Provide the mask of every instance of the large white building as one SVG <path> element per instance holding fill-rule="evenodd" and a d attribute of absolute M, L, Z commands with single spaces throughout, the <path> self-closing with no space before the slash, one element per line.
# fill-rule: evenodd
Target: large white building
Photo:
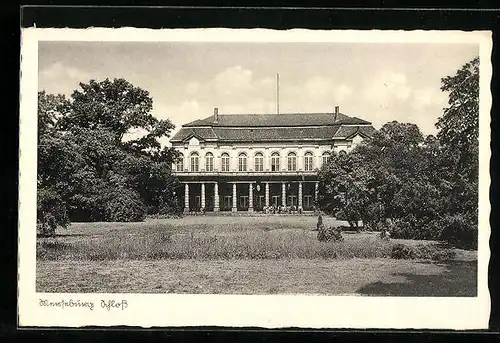
<path fill-rule="evenodd" d="M 256 114 L 227 115 L 219 114 L 216 107 L 212 116 L 185 124 L 170 141 L 173 147 L 180 152 L 181 157 L 173 169 L 177 177 L 184 185 L 184 211 L 258 211 L 268 206 L 294 206 L 300 211 L 313 210 L 318 187 L 317 171 L 328 159 L 332 152 L 348 152 L 359 142 L 373 133 L 374 129 L 370 122 L 340 113 L 337 105 L 332 113 Z"/>

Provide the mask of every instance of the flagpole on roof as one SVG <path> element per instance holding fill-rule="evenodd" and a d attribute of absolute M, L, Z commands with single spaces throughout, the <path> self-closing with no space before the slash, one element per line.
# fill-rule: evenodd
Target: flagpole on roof
<path fill-rule="evenodd" d="M 279 72 L 277 75 L 277 114 L 279 114 Z"/>

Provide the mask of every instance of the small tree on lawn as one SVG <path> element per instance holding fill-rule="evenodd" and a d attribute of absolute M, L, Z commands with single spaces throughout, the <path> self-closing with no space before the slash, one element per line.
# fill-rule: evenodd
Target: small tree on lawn
<path fill-rule="evenodd" d="M 341 219 L 348 221 L 351 226 L 357 228 L 359 220 L 363 220 L 364 226 L 370 226 L 374 221 L 374 213 L 366 210 L 374 200 L 374 195 L 373 190 L 369 188 L 370 177 L 358 154 L 354 153 L 352 154 L 333 154 L 328 164 L 324 165 L 319 172 L 319 182 L 318 203 L 321 210 L 328 214 L 333 215 Z"/>

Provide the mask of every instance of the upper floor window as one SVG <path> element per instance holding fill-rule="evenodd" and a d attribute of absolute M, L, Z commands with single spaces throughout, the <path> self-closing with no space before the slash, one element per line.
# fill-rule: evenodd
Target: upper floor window
<path fill-rule="evenodd" d="M 213 158 L 213 154 L 209 152 L 205 155 L 205 170 L 208 172 L 212 172 L 214 168 Z"/>
<path fill-rule="evenodd" d="M 180 154 L 176 162 L 176 171 L 178 172 L 182 172 L 184 169 L 184 156 L 181 154 Z"/>
<path fill-rule="evenodd" d="M 271 171 L 279 171 L 280 169 L 280 158 L 279 153 L 276 152 L 271 155 Z"/>
<path fill-rule="evenodd" d="M 190 170 L 193 172 L 198 172 L 199 170 L 199 157 L 198 153 L 194 152 L 193 152 L 190 157 Z"/>
<path fill-rule="evenodd" d="M 254 159 L 255 167 L 255 171 L 263 171 L 263 157 L 262 153 L 256 153 L 255 156 L 255 161 Z"/>
<path fill-rule="evenodd" d="M 247 171 L 247 157 L 245 153 L 240 153 L 238 157 L 238 169 L 240 172 L 243 171 Z"/>
<path fill-rule="evenodd" d="M 296 171 L 297 169 L 297 158 L 295 153 L 291 152 L 288 155 L 288 170 L 291 171 Z"/>
<path fill-rule="evenodd" d="M 324 152 L 322 156 L 322 161 L 323 165 L 329 164 L 328 163 L 330 159 L 330 155 L 331 156 L 329 152 Z"/>
<path fill-rule="evenodd" d="M 229 160 L 230 162 L 229 155 L 227 153 L 223 153 L 221 156 L 221 171 L 224 172 L 229 172 Z"/>
<path fill-rule="evenodd" d="M 344 150 L 340 150 L 339 152 L 339 156 L 343 156 L 347 154 L 348 153 Z"/>
<path fill-rule="evenodd" d="M 304 170 L 307 171 L 312 171 L 313 169 L 313 155 L 311 152 L 307 152 L 304 156 Z"/>

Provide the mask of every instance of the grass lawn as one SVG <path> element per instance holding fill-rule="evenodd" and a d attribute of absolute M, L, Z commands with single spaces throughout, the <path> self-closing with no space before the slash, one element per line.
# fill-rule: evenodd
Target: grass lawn
<path fill-rule="evenodd" d="M 178 293 L 273 294 L 277 293 L 382 295 L 403 296 L 476 296 L 477 269 L 475 252 L 459 251 L 454 261 L 401 260 L 386 258 L 391 248 L 398 240 L 383 242 L 373 233 L 344 233 L 345 242 L 317 242 L 315 228 L 316 216 L 257 216 L 233 217 L 192 216 L 179 219 L 151 219 L 141 223 L 77 223 L 59 231 L 56 239 L 37 239 L 37 292 Z M 431 244 L 436 242 L 403 241 L 406 245 Z"/>

